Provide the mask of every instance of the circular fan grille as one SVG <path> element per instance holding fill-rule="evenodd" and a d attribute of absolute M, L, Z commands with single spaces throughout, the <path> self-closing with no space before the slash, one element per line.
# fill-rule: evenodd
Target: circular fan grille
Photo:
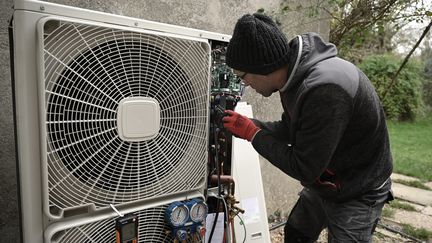
<path fill-rule="evenodd" d="M 111 242 L 115 242 L 115 219 L 109 219 L 87 224 L 60 232 L 53 237 L 56 238 L 56 242 L 63 243 L 75 242 L 88 243 Z M 167 206 L 158 207 L 144 210 L 135 213 L 138 217 L 138 236 L 139 242 L 174 242 L 174 238 L 169 234 L 165 233 L 171 231 L 164 221 L 164 214 Z M 194 242 L 189 238 L 187 242 Z"/>
<path fill-rule="evenodd" d="M 45 70 L 45 97 L 47 144 L 47 158 L 50 206 L 59 209 L 90 203 L 100 206 L 105 206 L 109 203 L 121 203 L 188 190 L 198 186 L 205 176 L 206 152 L 208 77 L 208 54 L 201 44 L 194 41 L 156 35 L 123 31 L 106 28 L 62 22 L 57 29 L 45 36 L 44 58 Z M 156 137 L 150 140 L 137 142 L 123 141 L 118 134 L 116 120 L 119 102 L 126 97 L 152 97 L 160 104 L 160 130 Z"/>

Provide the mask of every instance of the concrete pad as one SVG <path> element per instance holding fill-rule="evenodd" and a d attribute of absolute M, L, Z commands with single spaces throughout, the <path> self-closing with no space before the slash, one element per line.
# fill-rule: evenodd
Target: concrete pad
<path fill-rule="evenodd" d="M 427 207 L 416 203 L 415 203 L 403 200 L 399 200 L 399 201 L 412 206 L 414 207 L 416 211 L 421 212 Z"/>
<path fill-rule="evenodd" d="M 429 182 L 423 184 L 431 189 L 432 189 L 432 181 L 430 182 Z"/>
<path fill-rule="evenodd" d="M 395 212 L 393 219 L 396 222 L 402 224 L 409 224 L 414 227 L 417 228 L 423 228 L 432 231 L 432 217 L 418 212 L 401 210 L 402 209 L 396 209 Z"/>
<path fill-rule="evenodd" d="M 432 207 L 430 206 L 426 207 L 420 212 L 426 215 L 432 216 Z"/>
<path fill-rule="evenodd" d="M 397 180 L 412 181 L 419 181 L 419 179 L 414 177 L 404 175 L 395 173 L 392 173 L 391 178 L 393 180 Z"/>
<path fill-rule="evenodd" d="M 432 191 L 411 187 L 397 183 L 393 183 L 392 185 L 392 189 L 396 198 L 398 198 L 415 203 L 426 206 L 432 206 Z"/>
<path fill-rule="evenodd" d="M 389 237 L 389 239 L 385 239 L 385 241 L 383 241 L 378 238 L 374 239 L 373 242 L 387 242 L 385 243 L 392 242 L 402 242 L 407 239 L 402 237 L 398 234 L 394 233 L 382 228 L 378 227 L 376 228 L 376 232 L 377 232 L 387 237 Z"/>

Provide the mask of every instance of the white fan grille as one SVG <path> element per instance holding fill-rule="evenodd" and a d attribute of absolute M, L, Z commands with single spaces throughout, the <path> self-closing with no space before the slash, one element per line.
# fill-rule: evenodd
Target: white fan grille
<path fill-rule="evenodd" d="M 109 203 L 118 204 L 200 188 L 205 184 L 207 157 L 207 123 L 209 79 L 209 52 L 207 43 L 149 33 L 143 33 L 64 21 L 50 20 L 44 26 L 43 49 L 45 110 L 46 148 L 46 165 L 48 185 L 48 203 L 53 213 L 68 208 L 86 204 L 93 204 L 97 207 L 105 206 Z M 116 119 L 119 102 L 126 97 L 148 97 L 156 99 L 160 107 L 160 130 L 156 137 L 150 140 L 137 142 L 124 141 L 118 136 Z"/>
<path fill-rule="evenodd" d="M 75 242 L 86 243 L 115 242 L 115 218 L 109 219 L 87 224 L 81 226 L 68 229 L 57 233 L 54 237 L 58 243 L 66 243 Z M 165 242 L 170 243 L 174 242 L 173 237 L 169 234 L 166 233 L 170 231 L 164 220 L 164 214 L 167 207 L 166 205 L 159 207 L 143 210 L 136 213 L 138 217 L 138 236 L 139 242 L 153 242 L 161 243 Z M 187 242 L 193 242 L 190 238 Z"/>

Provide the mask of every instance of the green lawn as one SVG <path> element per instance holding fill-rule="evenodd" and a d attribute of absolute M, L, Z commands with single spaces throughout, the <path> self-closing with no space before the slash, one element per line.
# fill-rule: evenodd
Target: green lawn
<path fill-rule="evenodd" d="M 430 114 L 425 118 L 419 119 L 415 122 L 400 122 L 388 121 L 388 125 L 390 136 L 391 146 L 394 163 L 394 172 L 416 177 L 422 180 L 428 181 L 432 181 L 432 114 Z"/>

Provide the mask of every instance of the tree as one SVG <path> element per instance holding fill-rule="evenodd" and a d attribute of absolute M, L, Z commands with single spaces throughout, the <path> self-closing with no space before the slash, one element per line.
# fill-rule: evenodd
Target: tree
<path fill-rule="evenodd" d="M 381 98 L 385 98 L 388 92 L 388 90 L 391 90 L 397 81 L 397 79 L 400 73 L 408 61 L 409 59 L 416 49 L 420 44 L 424 38 L 428 33 L 430 30 L 432 26 L 432 20 L 425 29 L 420 37 L 414 46 L 408 54 L 404 59 L 402 63 L 396 73 L 393 77 L 389 85 Z"/>
<path fill-rule="evenodd" d="M 391 41 L 394 35 L 404 26 L 411 22 L 420 22 L 427 21 L 432 16 L 431 5 L 426 3 L 421 0 L 311 0 L 300 3 L 288 0 L 284 0 L 276 11 L 265 12 L 264 8 L 257 11 L 264 12 L 275 18 L 276 22 L 281 23 L 280 19 L 287 15 L 292 15 L 302 11 L 309 17 L 322 18 L 323 12 L 330 17 L 330 31 L 329 40 L 337 46 L 340 52 L 340 55 L 352 61 L 357 63 L 361 61 L 363 57 L 372 54 L 381 54 L 392 51 L 394 47 Z"/>
<path fill-rule="evenodd" d="M 415 45 L 413 46 L 408 54 L 401 62 L 393 61 L 391 67 L 399 62 L 399 66 L 391 72 L 387 72 L 385 87 L 381 87 L 380 98 L 384 101 L 388 100 L 386 94 L 400 94 L 398 92 L 400 85 L 404 85 L 408 87 L 409 83 L 413 76 L 406 74 L 403 70 L 414 52 L 420 45 L 432 26 L 432 4 L 424 2 L 423 0 L 311 0 L 304 3 L 292 2 L 289 0 L 284 0 L 280 7 L 277 11 L 270 12 L 270 15 L 278 20 L 285 15 L 295 14 L 300 11 L 304 12 L 310 17 L 321 18 L 324 13 L 330 16 L 331 22 L 329 40 L 337 46 L 339 51 L 339 55 L 355 63 L 361 63 L 365 57 L 371 56 L 373 54 L 384 54 L 394 52 L 395 46 L 392 40 L 397 33 L 410 23 L 429 23 L 424 30 L 422 34 L 416 37 Z M 404 109 L 411 112 L 402 112 L 403 116 L 412 118 L 421 106 L 418 97 L 420 90 L 419 85 L 411 85 L 414 91 L 404 98 L 408 98 L 411 95 L 412 104 L 418 104 Z M 403 73 L 403 80 L 402 84 L 398 85 L 398 78 Z M 260 12 L 265 12 L 262 8 Z M 398 97 L 390 97 L 393 99 Z M 410 74 L 414 72 L 409 71 Z"/>
<path fill-rule="evenodd" d="M 423 46 L 419 49 L 421 49 L 420 59 L 424 62 L 428 62 L 427 61 L 432 59 L 432 38 L 431 31 L 429 31 L 427 35 L 425 37 L 423 41 Z M 432 69 L 430 69 L 430 74 L 431 74 L 430 78 L 432 78 Z"/>
<path fill-rule="evenodd" d="M 428 105 L 431 110 L 432 110 L 432 51 L 431 32 L 429 32 L 428 35 L 423 42 L 423 46 L 420 57 L 421 59 L 424 63 L 424 74 L 425 80 L 423 84 L 423 95 L 425 104 Z"/>
<path fill-rule="evenodd" d="M 399 82 L 395 83 L 392 89 L 388 89 L 390 83 L 400 64 L 400 57 L 393 55 L 387 54 L 385 55 L 373 55 L 366 57 L 362 63 L 359 66 L 371 80 L 376 90 L 377 94 L 381 97 L 381 101 L 383 105 L 387 118 L 402 120 L 414 120 L 416 116 L 423 113 L 424 106 L 422 99 L 422 84 L 421 65 L 411 60 L 400 73 Z M 389 95 L 385 96 L 382 94 L 388 92 Z"/>
<path fill-rule="evenodd" d="M 421 0 L 329 0 L 335 8 L 332 11 L 327 8 L 322 9 L 328 12 L 333 18 L 331 25 L 330 36 L 330 41 L 336 44 L 341 51 L 341 54 L 355 62 L 361 61 L 363 57 L 372 53 L 377 54 L 381 54 L 394 50 L 391 40 L 396 33 L 402 29 L 402 27 L 413 21 L 420 22 L 425 21 L 430 14 L 429 6 Z"/>

